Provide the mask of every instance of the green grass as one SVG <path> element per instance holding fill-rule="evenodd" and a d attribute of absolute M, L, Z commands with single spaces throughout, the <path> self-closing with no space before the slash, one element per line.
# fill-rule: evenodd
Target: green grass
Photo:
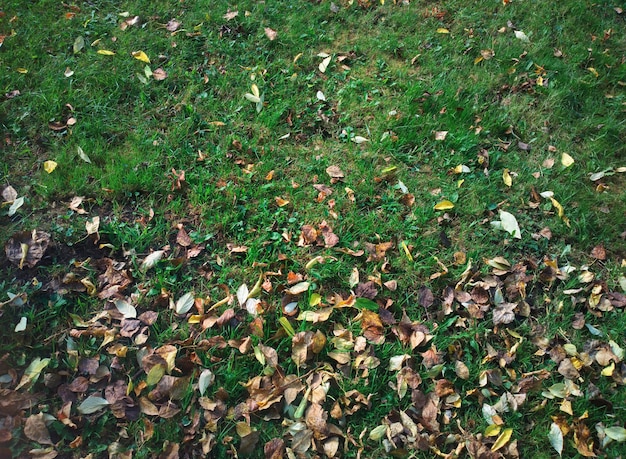
<path fill-rule="evenodd" d="M 133 451 L 137 457 L 155 457 L 169 445 L 188 455 L 201 455 L 202 443 L 217 458 L 241 447 L 241 421 L 261 432 L 256 451 L 276 437 L 295 448 L 288 426 L 314 374 L 330 376 L 323 411 L 330 413 L 336 400 L 343 414 L 327 419 L 342 430 L 338 457 L 431 457 L 435 449 L 448 454 L 460 444 L 482 443 L 489 451 L 498 436 L 478 439 L 489 425 L 482 410 L 514 390 L 526 373 L 548 371 L 517 410 L 501 411 L 502 430 L 512 428 L 520 456 L 556 457 L 547 436 L 553 421 L 570 428 L 564 442 L 563 456 L 579 455 L 572 430 L 588 427 L 596 455 L 608 457 L 623 455 L 623 442 L 603 444 L 597 425 L 624 427 L 624 366 L 620 356 L 611 375 L 594 358 L 599 346 L 625 347 L 623 307 L 607 308 L 608 294 L 624 290 L 626 196 L 623 149 L 626 81 L 624 15 L 616 3 L 575 0 L 556 4 L 432 2 L 238 2 L 95 1 L 65 4 L 8 0 L 0 13 L 0 140 L 0 179 L 26 201 L 11 217 L 8 202 L 0 208 L 0 245 L 18 231 L 44 230 L 52 235 L 51 247 L 35 268 L 22 270 L 0 259 L 0 303 L 23 293 L 24 305 L 15 300 L 0 306 L 4 327 L 0 338 L 0 389 L 14 391 L 26 367 L 36 357 L 52 359 L 39 381 L 17 392 L 39 394 L 38 403 L 21 414 L 3 447 L 18 457 L 39 445 L 24 432 L 23 419 L 38 413 L 53 416 L 47 426 L 59 455 Z M 356 339 L 364 334 L 356 308 L 337 308 L 327 321 L 314 323 L 288 318 L 295 332 L 320 331 L 329 341 L 301 367 L 292 360 L 292 341 L 281 325 L 283 302 L 298 301 L 299 311 L 318 311 L 311 295 L 320 294 L 323 306 L 350 295 L 352 270 L 357 269 L 360 282 L 375 281 L 380 317 L 420 321 L 434 338 L 412 349 L 398 338 L 397 324 L 383 322 L 384 345 L 369 342 L 343 365 L 332 358 L 332 337 L 344 328 Z M 168 345 L 177 347 L 175 378 L 190 378 L 174 418 L 139 413 L 139 401 L 154 388 L 141 388 L 148 375 L 136 355 Z M 143 341 L 123 333 L 114 312 L 97 319 L 113 335 L 109 344 L 90 327 L 82 337 L 80 323 L 115 308 L 106 289 L 126 279 L 119 295 L 142 312 L 158 312 Z M 263 374 L 275 385 L 282 375 L 296 375 L 304 384 L 289 408 L 283 400 L 262 411 L 242 384 Z M 71 428 L 58 420 L 65 387 L 79 376 L 78 360 L 93 356 L 111 375 L 72 395 Z M 561 400 L 544 398 L 542 391 L 567 379 L 557 371 L 563 358 L 584 361 L 577 382 L 584 396 L 568 395 L 574 415 L 559 411 Z M 209 328 L 180 315 L 169 307 L 189 291 L 205 309 L 232 295 L 199 321 L 233 308 L 237 316 Z M 84 416 L 76 409 L 88 395 L 101 396 L 116 380 L 128 387 L 127 414 L 108 408 Z M 437 402 L 440 431 L 429 439 L 418 401 L 435 393 L 440 379 L 450 380 L 461 405 L 442 399 Z M 394 448 L 368 437 L 376 425 L 397 423 L 402 409 L 419 425 L 420 441 L 397 435 Z M 402 398 L 390 385 L 398 383 L 389 359 L 406 353 L 423 383 Z M 458 288 L 469 293 L 486 281 L 488 295 L 484 317 L 457 299 L 445 310 L 445 287 L 453 287 L 464 277 Z M 261 273 L 267 284 L 260 294 L 260 323 L 239 308 L 235 292 L 244 282 L 251 290 Z M 527 278 L 509 279 L 494 272 L 485 262 L 498 256 L 525 265 Z M 529 305 L 510 325 L 494 324 L 492 313 L 502 299 Z M 219 416 L 201 404 L 197 378 L 206 367 L 216 375 L 205 396 L 224 405 Z M 502 210 L 514 215 L 523 233 L 519 240 L 491 227 Z M 290 271 L 311 284 L 307 293 L 286 299 Z M 278 368 L 262 363 L 251 348 L 262 344 L 278 351 Z M 347 416 L 350 406 L 344 395 L 353 389 L 370 398 L 370 404 Z M 549 274 L 550 260 L 577 268 L 566 281 Z M 432 346 L 440 353 L 442 366 L 430 369 L 422 355 Z M 319 231 L 319 243 L 299 243 L 305 224 Z M 366 353 L 381 363 L 366 370 L 351 366 Z M 99 241 L 85 232 L 85 222 L 99 215 Z M 321 233 L 324 220 L 340 242 L 328 248 Z M 244 97 L 255 83 L 263 97 L 262 109 Z M 163 258 L 148 270 L 141 263 L 156 250 L 165 250 Z M 367 246 L 389 242 L 392 247 L 376 258 Z M 463 379 L 454 372 L 457 360 L 466 363 L 470 377 Z M 74 196 L 83 196 L 83 214 L 67 206 Z M 339 166 L 345 177 L 334 182 L 326 171 Z M 25 332 L 12 331 L 22 316 L 28 318 Z M 442 212 L 433 207 L 446 199 L 455 206 Z M 191 239 L 186 246 L 177 239 L 181 226 Z M 577 354 L 562 356 L 564 344 L 575 345 Z M 141 20 L 123 30 L 119 25 L 137 15 Z M 515 458 L 510 442 L 497 452 Z M 162 81 L 149 76 L 159 68 L 168 74 Z M 603 260 L 591 255 L 599 245 L 607 252 Z M 571 326 L 581 315 L 592 328 Z M 125 358 L 110 350 L 117 344 L 127 349 Z M 564 152 L 575 160 L 568 168 L 561 163 Z M 422 297 L 427 287 L 434 294 L 432 305 Z M 43 169 L 49 159 L 58 164 L 50 174 Z M 319 68 L 326 54 L 332 57 L 323 73 Z M 512 291 L 525 283 L 525 299 Z M 236 348 L 250 336 L 245 355 Z M 263 29 L 275 29 L 277 38 L 271 41 Z M 132 57 L 143 50 L 150 64 Z M 506 169 L 513 179 L 510 187 L 502 179 Z M 166 29 L 171 19 L 180 22 L 177 30 Z M 588 268 L 594 280 L 577 277 Z M 320 196 L 320 183 L 333 192 Z M 551 190 L 556 201 L 538 195 Z M 397 290 L 382 285 L 396 280 Z"/>

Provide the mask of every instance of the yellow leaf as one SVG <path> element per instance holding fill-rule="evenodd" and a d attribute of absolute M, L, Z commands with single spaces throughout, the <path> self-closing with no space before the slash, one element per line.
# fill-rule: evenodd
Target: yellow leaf
<path fill-rule="evenodd" d="M 454 208 L 454 204 L 450 201 L 448 200 L 444 200 L 434 206 L 434 210 L 440 211 L 441 210 L 449 210 L 453 208 Z"/>
<path fill-rule="evenodd" d="M 58 164 L 54 161 L 52 160 L 48 160 L 43 163 L 43 167 L 46 172 L 50 174 L 51 173 L 55 170 Z"/>
<path fill-rule="evenodd" d="M 598 78 L 599 76 L 599 75 L 596 69 L 592 67 L 587 68 L 587 70 L 594 75 L 594 77 Z"/>
<path fill-rule="evenodd" d="M 570 167 L 575 162 L 573 158 L 568 154 L 567 153 L 563 153 L 561 158 L 561 162 L 564 167 Z"/>
<path fill-rule="evenodd" d="M 303 53 L 300 53 L 296 55 L 293 60 L 293 64 L 295 64 L 303 55 Z"/>
<path fill-rule="evenodd" d="M 103 55 L 112 56 L 110 55 L 115 55 L 115 52 L 103 49 L 99 50 L 98 49 L 97 53 Z"/>
<path fill-rule="evenodd" d="M 612 376 L 615 368 L 615 363 L 613 362 L 611 362 L 611 364 L 604 368 L 601 372 L 602 376 L 606 376 L 608 377 Z"/>
<path fill-rule="evenodd" d="M 509 441 L 512 435 L 513 429 L 511 428 L 507 428 L 502 432 L 493 445 L 491 449 L 492 451 L 496 451 L 506 445 Z"/>
<path fill-rule="evenodd" d="M 444 28 L 438 28 L 437 31 L 437 33 L 445 34 L 449 34 L 450 33 L 448 29 Z"/>
<path fill-rule="evenodd" d="M 506 186 L 511 187 L 512 185 L 512 178 L 509 172 L 509 169 L 505 168 L 502 175 L 503 181 Z"/>
<path fill-rule="evenodd" d="M 252 94 L 258 98 L 260 97 L 260 92 L 258 87 L 256 84 L 252 84 L 251 87 Z"/>
<path fill-rule="evenodd" d="M 414 260 L 410 251 L 407 245 L 403 240 L 400 245 L 403 250 L 405 254 L 405 255 L 410 262 L 413 262 Z"/>
<path fill-rule="evenodd" d="M 569 220 L 564 214 L 564 210 L 562 205 L 555 199 L 551 196 L 548 197 L 551 201 L 553 205 L 557 210 L 558 215 L 569 228 L 570 225 Z"/>
<path fill-rule="evenodd" d="M 478 64 L 479 63 L 485 59 L 481 56 L 479 56 L 474 59 L 474 65 Z"/>
<path fill-rule="evenodd" d="M 501 426 L 494 424 L 490 424 L 486 429 L 484 435 L 487 437 L 494 437 L 500 434 L 501 428 Z"/>
<path fill-rule="evenodd" d="M 134 58 L 148 64 L 151 63 L 149 58 L 144 51 L 135 51 L 131 53 Z"/>
<path fill-rule="evenodd" d="M 278 196 L 274 198 L 276 203 L 279 207 L 283 207 L 287 205 L 291 201 L 286 200 L 279 196 Z"/>
<path fill-rule="evenodd" d="M 24 68 L 20 68 L 22 67 L 18 68 L 15 70 L 19 73 L 24 74 L 28 73 L 28 70 Z"/>

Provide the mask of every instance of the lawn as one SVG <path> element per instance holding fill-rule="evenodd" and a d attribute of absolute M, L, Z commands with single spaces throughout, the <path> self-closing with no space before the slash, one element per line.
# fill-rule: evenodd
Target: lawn
<path fill-rule="evenodd" d="M 0 458 L 372 457 L 431 458 L 622 457 L 626 452 L 626 318 L 626 15 L 618 2 L 439 1 L 180 1 L 148 0 L 69 2 L 6 0 L 0 10 L 0 300 Z"/>

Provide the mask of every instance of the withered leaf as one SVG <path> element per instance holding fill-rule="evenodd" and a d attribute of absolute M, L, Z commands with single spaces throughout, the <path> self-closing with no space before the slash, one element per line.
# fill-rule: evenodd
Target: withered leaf
<path fill-rule="evenodd" d="M 24 433 L 29 439 L 38 443 L 42 444 L 53 445 L 52 441 L 50 437 L 50 434 L 46 426 L 43 413 L 38 413 L 38 414 L 29 416 L 26 420 L 24 427 Z"/>
<path fill-rule="evenodd" d="M 285 451 L 285 445 L 284 440 L 278 438 L 274 438 L 268 442 L 264 445 L 264 449 L 265 459 L 282 459 L 284 455 Z"/>
<path fill-rule="evenodd" d="M 495 308 L 493 312 L 493 321 L 495 325 L 504 324 L 508 324 L 514 321 L 515 317 L 515 313 L 514 311 L 517 305 L 513 303 L 502 303 Z"/>
<path fill-rule="evenodd" d="M 327 433 L 328 428 L 326 422 L 328 417 L 328 413 L 324 411 L 321 405 L 317 403 L 312 403 L 306 411 L 305 420 L 307 427 L 312 431 L 315 438 L 320 439 L 325 438 Z"/>

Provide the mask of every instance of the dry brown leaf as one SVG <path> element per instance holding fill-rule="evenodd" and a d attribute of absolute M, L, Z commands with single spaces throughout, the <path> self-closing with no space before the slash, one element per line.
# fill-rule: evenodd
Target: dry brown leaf
<path fill-rule="evenodd" d="M 318 439 L 322 439 L 326 437 L 328 429 L 327 424 L 328 413 L 324 411 L 321 405 L 317 403 L 312 403 L 306 411 L 305 420 L 307 427 L 312 431 L 315 438 Z"/>
<path fill-rule="evenodd" d="M 265 459 L 283 459 L 285 452 L 285 446 L 284 439 L 276 438 L 271 440 L 264 445 L 264 451 Z"/>
<path fill-rule="evenodd" d="M 53 443 L 50 437 L 50 434 L 46 426 L 43 413 L 38 413 L 38 414 L 29 416 L 26 420 L 24 427 L 24 434 L 31 440 L 36 442 L 40 444 L 52 445 Z"/>

